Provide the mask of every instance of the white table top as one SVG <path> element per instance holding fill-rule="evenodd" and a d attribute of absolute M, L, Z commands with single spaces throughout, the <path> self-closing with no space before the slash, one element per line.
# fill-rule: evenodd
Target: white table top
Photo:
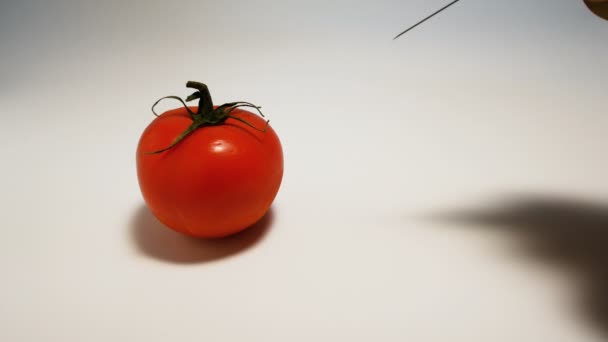
<path fill-rule="evenodd" d="M 394 42 L 393 36 L 446 3 L 438 0 L 378 1 L 314 1 L 280 1 L 170 2 L 146 1 L 81 3 L 17 1 L 0 5 L 0 150 L 2 169 L 0 200 L 3 237 L 0 241 L 0 341 L 523 341 L 604 341 L 608 335 L 608 307 L 604 241 L 608 242 L 608 120 L 606 104 L 608 22 L 594 16 L 578 0 L 465 0 Z M 244 234 L 221 242 L 194 241 L 162 228 L 144 207 L 135 176 L 135 148 L 141 132 L 153 117 L 148 107 L 159 97 L 171 94 L 185 96 L 187 80 L 207 82 L 217 103 L 243 99 L 262 105 L 283 142 L 286 175 L 268 221 Z"/>

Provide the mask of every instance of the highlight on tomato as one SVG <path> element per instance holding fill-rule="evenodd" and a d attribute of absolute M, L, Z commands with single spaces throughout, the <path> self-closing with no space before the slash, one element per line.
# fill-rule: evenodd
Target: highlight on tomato
<path fill-rule="evenodd" d="M 240 101 L 214 106 L 207 86 L 203 83 L 190 81 L 185 86 L 197 90 L 184 100 L 176 96 L 163 97 L 152 106 L 153 113 L 157 116 L 142 133 L 137 148 L 136 157 L 138 181 L 145 203 L 155 217 L 167 227 L 187 235 L 204 238 L 218 238 L 237 233 L 251 226 L 263 217 L 271 206 L 279 190 L 283 175 L 283 153 L 279 138 L 262 113 L 259 106 Z M 158 114 L 153 110 L 162 99 L 174 99 L 180 101 L 184 106 Z M 188 106 L 186 102 L 199 99 L 198 106 Z M 252 108 L 256 113 L 244 109 Z"/>

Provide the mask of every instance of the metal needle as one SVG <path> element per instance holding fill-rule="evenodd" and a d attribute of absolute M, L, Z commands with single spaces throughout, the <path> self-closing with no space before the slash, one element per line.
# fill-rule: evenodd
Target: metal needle
<path fill-rule="evenodd" d="M 421 24 L 434 16 L 444 10 L 461 0 L 455 0 L 453 1 L 422 20 L 394 37 L 393 40 L 397 39 L 397 38 L 413 29 Z"/>

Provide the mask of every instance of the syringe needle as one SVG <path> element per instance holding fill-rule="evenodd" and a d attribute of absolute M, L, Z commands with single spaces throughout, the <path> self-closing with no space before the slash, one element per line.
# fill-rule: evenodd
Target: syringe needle
<path fill-rule="evenodd" d="M 423 23 L 437 14 L 451 6 L 461 0 L 455 0 L 453 1 L 422 20 L 394 37 L 393 40 L 397 39 L 397 38 L 413 29 Z"/>

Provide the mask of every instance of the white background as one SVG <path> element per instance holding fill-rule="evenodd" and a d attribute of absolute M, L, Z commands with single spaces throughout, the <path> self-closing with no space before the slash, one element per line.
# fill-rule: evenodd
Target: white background
<path fill-rule="evenodd" d="M 0 4 L 0 232 L 0 341 L 603 341 L 608 323 L 600 308 L 606 309 L 604 262 L 608 257 L 601 246 L 608 214 L 606 83 L 608 79 L 608 22 L 594 16 L 578 0 L 465 0 L 395 41 L 390 40 L 400 31 L 447 3 L 434 0 L 383 1 L 196 1 L 186 2 L 128 1 L 24 1 Z M 145 208 L 137 184 L 134 152 L 140 134 L 153 117 L 148 107 L 165 94 L 185 96 L 187 80 L 207 82 L 217 103 L 242 100 L 262 105 L 284 145 L 285 177 L 270 218 L 243 234 L 223 241 L 207 242 L 185 238 L 160 226 Z M 540 245 L 555 253 L 536 253 Z M 551 233 L 566 224 L 566 233 Z"/>

